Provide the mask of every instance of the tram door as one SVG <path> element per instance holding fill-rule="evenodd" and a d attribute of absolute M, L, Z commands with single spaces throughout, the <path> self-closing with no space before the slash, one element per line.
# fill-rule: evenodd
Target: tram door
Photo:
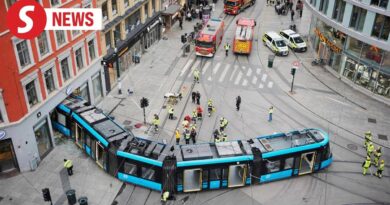
<path fill-rule="evenodd" d="M 183 190 L 185 192 L 187 192 L 200 191 L 202 187 L 202 169 L 187 169 L 189 170 L 184 170 Z"/>
<path fill-rule="evenodd" d="M 315 152 L 309 152 L 307 153 L 303 153 L 301 156 L 299 170 L 299 175 L 301 175 L 311 173 L 313 172 L 313 170 L 316 154 Z"/>
<path fill-rule="evenodd" d="M 84 139 L 83 141 L 84 133 L 82 127 L 76 123 L 74 123 L 75 129 L 75 141 L 77 145 L 81 148 L 83 148 L 83 147 Z"/>
<path fill-rule="evenodd" d="M 245 185 L 247 172 L 247 166 L 243 164 L 239 164 L 241 165 L 231 165 L 229 166 L 228 185 L 229 189 L 231 187 L 240 187 Z"/>
<path fill-rule="evenodd" d="M 104 150 L 104 147 L 98 142 L 94 143 L 96 144 L 96 162 L 101 168 L 105 169 L 105 162 L 106 164 L 105 160 L 106 156 L 105 156 L 106 154 Z"/>

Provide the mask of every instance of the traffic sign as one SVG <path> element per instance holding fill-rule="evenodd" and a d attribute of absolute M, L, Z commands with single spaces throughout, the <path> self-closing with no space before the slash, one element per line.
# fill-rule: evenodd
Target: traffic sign
<path fill-rule="evenodd" d="M 295 61 L 292 63 L 293 67 L 299 68 L 298 67 L 300 66 L 300 62 L 299 61 Z"/>

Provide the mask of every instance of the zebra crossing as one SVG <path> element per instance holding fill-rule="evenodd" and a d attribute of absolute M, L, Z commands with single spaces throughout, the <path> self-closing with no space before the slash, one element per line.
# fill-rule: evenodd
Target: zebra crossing
<path fill-rule="evenodd" d="M 266 88 L 272 88 L 274 84 L 268 77 L 267 73 L 262 73 L 262 69 L 257 66 L 251 65 L 245 64 L 247 65 L 234 65 L 226 63 L 220 62 L 212 64 L 212 61 L 207 61 L 204 65 L 201 72 L 201 79 L 205 79 L 210 82 L 215 82 L 222 83 L 226 81 L 237 86 L 245 87 L 250 86 L 261 89 Z M 193 76 L 193 72 L 195 68 L 200 68 L 200 61 L 195 61 L 195 63 L 193 59 L 190 59 L 180 72 L 179 77 L 181 79 L 188 79 L 192 80 Z M 194 64 L 191 66 L 192 62 Z M 187 70 L 190 69 L 190 72 Z"/>

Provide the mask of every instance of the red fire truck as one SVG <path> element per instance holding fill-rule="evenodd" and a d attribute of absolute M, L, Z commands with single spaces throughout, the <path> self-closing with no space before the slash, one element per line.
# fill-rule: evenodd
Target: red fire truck
<path fill-rule="evenodd" d="M 254 33 L 254 28 L 256 25 L 256 21 L 253 19 L 243 18 L 241 18 L 236 21 L 237 26 L 234 39 L 233 42 L 233 51 L 234 53 L 245 54 L 250 54 L 252 48 L 252 44 Z"/>
<path fill-rule="evenodd" d="M 207 21 L 206 25 L 203 26 L 203 28 L 199 33 L 196 39 L 195 43 L 195 47 L 196 55 L 201 56 L 213 57 L 219 45 L 221 44 L 223 36 L 224 28 L 224 23 L 222 20 L 218 19 L 211 19 Z"/>
<path fill-rule="evenodd" d="M 238 14 L 246 8 L 250 6 L 254 5 L 256 0 L 225 0 L 224 7 L 224 12 L 227 14 L 236 15 Z"/>

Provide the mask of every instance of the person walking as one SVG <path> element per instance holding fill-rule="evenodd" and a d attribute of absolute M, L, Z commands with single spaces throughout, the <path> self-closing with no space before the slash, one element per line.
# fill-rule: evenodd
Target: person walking
<path fill-rule="evenodd" d="M 363 175 L 366 175 L 367 171 L 371 166 L 371 161 L 370 157 L 367 156 L 366 160 L 364 161 L 362 165 L 363 169 Z"/>
<path fill-rule="evenodd" d="M 67 170 L 67 172 L 69 176 L 73 175 L 73 165 L 72 160 L 64 159 L 64 166 Z"/>
<path fill-rule="evenodd" d="M 365 134 L 365 138 L 364 147 L 365 149 L 369 143 L 370 142 L 372 141 L 372 135 L 371 131 L 367 131 Z"/>
<path fill-rule="evenodd" d="M 192 112 L 192 123 L 195 124 L 198 116 L 197 113 L 197 109 L 194 109 Z"/>
<path fill-rule="evenodd" d="M 300 12 L 299 13 L 300 18 L 302 18 L 303 8 L 303 2 L 300 0 L 298 0 L 296 7 L 296 10 Z"/>
<path fill-rule="evenodd" d="M 227 58 L 229 51 L 230 47 L 229 43 L 226 43 L 224 47 L 225 49 L 225 53 Z"/>
<path fill-rule="evenodd" d="M 240 110 L 241 98 L 239 94 L 236 98 L 236 110 L 239 111 Z"/>
<path fill-rule="evenodd" d="M 192 127 L 191 129 L 190 136 L 192 140 L 193 144 L 196 144 L 196 134 L 197 136 L 196 128 Z"/>
<path fill-rule="evenodd" d="M 185 143 L 188 145 L 190 141 L 190 131 L 187 127 L 184 131 Z"/>
<path fill-rule="evenodd" d="M 382 172 L 384 171 L 385 163 L 384 165 L 384 160 L 382 159 L 380 163 L 378 169 L 377 167 L 377 171 L 374 175 L 378 177 L 378 178 L 382 178 Z"/>
<path fill-rule="evenodd" d="M 176 129 L 175 132 L 176 145 L 179 145 L 181 136 L 179 129 Z"/>
<path fill-rule="evenodd" d="M 294 10 L 291 10 L 291 21 L 294 21 L 294 17 L 295 13 Z"/>
<path fill-rule="evenodd" d="M 198 121 L 202 120 L 202 118 L 203 114 L 202 116 L 203 110 L 202 108 L 199 104 L 199 107 L 198 105 L 196 109 L 197 115 L 197 120 L 200 120 Z"/>
<path fill-rule="evenodd" d="M 268 121 L 271 122 L 272 121 L 272 117 L 274 109 L 272 105 L 268 110 L 269 116 L 269 117 Z"/>
<path fill-rule="evenodd" d="M 215 143 L 219 143 L 220 142 L 220 138 L 219 137 L 221 133 L 220 132 L 218 129 L 215 129 L 214 133 L 213 131 L 214 141 Z"/>
<path fill-rule="evenodd" d="M 227 134 L 223 132 L 222 133 L 222 142 L 226 142 L 227 140 Z"/>
<path fill-rule="evenodd" d="M 191 95 L 192 99 L 192 103 L 196 103 L 196 93 L 194 90 Z"/>
<path fill-rule="evenodd" d="M 370 157 L 371 159 L 371 155 L 375 150 L 375 148 L 372 142 L 370 142 L 367 148 L 367 157 Z"/>
<path fill-rule="evenodd" d="M 153 117 L 152 123 L 156 132 L 160 129 L 158 128 L 160 123 L 160 122 L 159 118 L 157 114 L 154 114 L 154 119 Z"/>
<path fill-rule="evenodd" d="M 195 69 L 193 72 L 194 77 L 194 81 L 195 83 L 199 83 L 200 75 L 200 73 L 198 69 Z"/>
<path fill-rule="evenodd" d="M 179 26 L 182 31 L 183 29 L 183 18 L 181 17 L 179 17 Z"/>
<path fill-rule="evenodd" d="M 199 91 L 197 91 L 196 94 L 196 101 L 197 105 L 200 105 L 200 101 L 201 95 Z"/>
<path fill-rule="evenodd" d="M 172 106 L 170 106 L 168 110 L 168 114 L 169 114 L 168 118 L 172 120 L 174 119 L 174 110 Z"/>
<path fill-rule="evenodd" d="M 212 99 L 209 99 L 207 103 L 208 107 L 208 115 L 210 118 L 212 111 L 213 113 L 213 103 Z"/>
<path fill-rule="evenodd" d="M 377 146 L 379 147 L 374 151 L 374 166 L 378 167 L 380 158 L 382 153 L 381 152 L 381 146 Z"/>

